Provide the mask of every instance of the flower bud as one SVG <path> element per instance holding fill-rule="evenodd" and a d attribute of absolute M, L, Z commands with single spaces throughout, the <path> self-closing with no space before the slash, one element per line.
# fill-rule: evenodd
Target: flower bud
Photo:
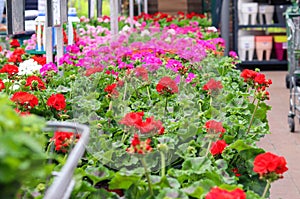
<path fill-rule="evenodd" d="M 167 152 L 168 151 L 168 147 L 167 144 L 158 144 L 157 147 L 158 150 L 163 152 Z"/>
<path fill-rule="evenodd" d="M 20 79 L 20 84 L 24 86 L 26 84 L 26 80 L 22 79 L 21 81 Z"/>
<path fill-rule="evenodd" d="M 38 87 L 38 81 L 34 80 L 31 82 L 31 85 L 33 89 Z"/>

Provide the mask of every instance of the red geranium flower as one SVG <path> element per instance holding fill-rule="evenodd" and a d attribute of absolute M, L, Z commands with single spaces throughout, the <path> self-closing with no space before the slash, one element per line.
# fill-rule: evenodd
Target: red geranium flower
<path fill-rule="evenodd" d="M 206 195 L 205 199 L 246 199 L 246 195 L 245 193 L 242 189 L 238 188 L 234 189 L 235 190 L 230 191 L 223 189 L 222 189 L 218 187 L 215 187 L 210 190 L 210 192 Z"/>
<path fill-rule="evenodd" d="M 178 93 L 178 87 L 175 81 L 169 77 L 165 76 L 166 77 L 161 78 L 156 87 L 156 89 L 158 93 L 163 95 L 164 94 L 171 94 Z"/>
<path fill-rule="evenodd" d="M 275 173 L 279 175 L 280 176 L 286 171 L 289 169 L 286 166 L 286 161 L 284 157 L 278 156 L 269 152 L 267 152 L 265 153 L 259 154 L 254 160 L 254 166 L 253 170 L 257 173 L 262 177 L 270 173 Z"/>
<path fill-rule="evenodd" d="M 20 44 L 18 40 L 16 39 L 12 39 L 12 42 L 11 40 L 10 44 L 12 48 L 20 47 Z"/>
<path fill-rule="evenodd" d="M 242 77 L 244 78 L 244 82 L 248 82 L 250 79 L 250 81 L 254 80 L 254 79 L 258 73 L 258 72 L 248 69 L 244 69 L 241 74 L 241 78 Z"/>
<path fill-rule="evenodd" d="M 153 115 L 152 117 L 146 118 L 146 120 L 145 121 L 139 120 L 135 123 L 135 127 L 140 130 L 141 133 L 144 134 L 148 133 L 153 132 L 160 134 L 163 134 L 164 132 L 164 127 L 162 126 L 162 122 L 159 120 L 155 121 Z"/>
<path fill-rule="evenodd" d="M 222 153 L 226 146 L 228 146 L 225 141 L 226 140 L 219 140 L 215 142 L 214 142 L 211 147 L 210 150 L 211 154 L 214 155 L 222 154 Z"/>
<path fill-rule="evenodd" d="M 131 146 L 125 150 L 130 154 L 134 154 L 136 153 L 141 154 L 145 154 L 151 152 L 153 150 L 150 144 L 151 143 L 151 139 L 149 138 L 144 141 L 140 141 L 138 134 L 135 134 L 131 142 Z"/>
<path fill-rule="evenodd" d="M 227 130 L 223 128 L 222 122 L 218 122 L 214 120 L 210 120 L 205 123 L 205 127 L 208 133 L 223 133 Z"/>
<path fill-rule="evenodd" d="M 124 117 L 124 118 L 118 123 L 123 124 L 127 126 L 135 126 L 135 125 L 138 121 L 142 121 L 142 117 L 144 116 L 144 112 L 130 112 L 132 113 L 127 113 Z"/>
<path fill-rule="evenodd" d="M 223 87 L 221 83 L 221 81 L 216 81 L 216 80 L 212 78 L 203 86 L 203 90 L 215 90 L 222 89 Z"/>
<path fill-rule="evenodd" d="M 48 106 L 53 108 L 59 111 L 64 110 L 66 107 L 66 103 L 65 98 L 63 94 L 53 94 L 48 98 L 47 103 Z"/>
<path fill-rule="evenodd" d="M 94 67 L 87 69 L 85 73 L 85 77 L 86 75 L 87 77 L 93 74 L 98 72 L 102 72 L 103 70 L 103 68 L 101 67 Z"/>
<path fill-rule="evenodd" d="M 19 63 L 23 61 L 22 59 L 22 55 L 26 53 L 24 49 L 20 48 L 16 48 L 10 57 L 9 56 L 8 62 Z"/>
<path fill-rule="evenodd" d="M 27 109 L 30 109 L 38 105 L 38 99 L 35 95 L 25 92 L 21 91 L 17 91 L 19 92 L 14 93 L 11 99 L 11 100 Z"/>
<path fill-rule="evenodd" d="M 135 74 L 137 77 L 141 77 L 143 80 L 147 81 L 148 79 L 148 72 L 146 68 L 142 67 L 137 67 L 139 68 L 135 68 Z"/>
<path fill-rule="evenodd" d="M 4 88 L 5 90 L 5 85 L 3 81 L 2 80 L 1 78 L 0 81 L 0 90 L 1 92 Z"/>
<path fill-rule="evenodd" d="M 46 57 L 39 55 L 35 55 L 31 58 L 38 63 L 38 64 L 42 66 L 46 64 Z"/>
<path fill-rule="evenodd" d="M 0 73 L 6 73 L 10 76 L 12 76 L 18 73 L 19 71 L 17 66 L 15 65 L 10 64 L 6 64 L 0 69 Z"/>
<path fill-rule="evenodd" d="M 64 153 L 68 151 L 69 147 L 73 144 L 77 143 L 78 139 L 79 141 L 80 136 L 78 133 L 74 138 L 74 133 L 70 132 L 55 132 L 54 135 L 54 137 L 50 139 L 50 141 L 54 141 L 55 149 L 57 151 L 62 152 Z"/>
<path fill-rule="evenodd" d="M 118 95 L 118 91 L 116 89 L 117 85 L 118 84 L 114 83 L 110 85 L 107 85 L 105 89 L 103 90 L 106 92 L 111 95 L 119 96 Z"/>
<path fill-rule="evenodd" d="M 47 89 L 46 88 L 45 84 L 39 77 L 35 76 L 29 76 L 26 81 L 25 87 L 26 86 L 30 86 L 31 90 L 34 90 L 34 88 L 37 88 L 41 90 Z M 37 83 L 36 86 L 34 85 L 33 84 L 34 80 Z"/>

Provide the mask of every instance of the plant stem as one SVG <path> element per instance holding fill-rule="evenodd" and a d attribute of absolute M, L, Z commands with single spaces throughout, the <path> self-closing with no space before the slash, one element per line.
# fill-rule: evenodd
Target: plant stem
<path fill-rule="evenodd" d="M 166 97 L 165 104 L 165 116 L 167 112 L 168 101 L 168 97 Z"/>
<path fill-rule="evenodd" d="M 151 102 L 151 98 L 150 93 L 149 86 L 147 86 L 147 92 L 150 103 Z"/>
<path fill-rule="evenodd" d="M 164 177 L 165 175 L 165 169 L 166 165 L 164 152 L 161 151 L 160 153 L 161 157 L 161 177 Z"/>
<path fill-rule="evenodd" d="M 123 101 L 125 101 L 126 94 L 127 90 L 127 82 L 125 80 L 125 87 L 124 85 L 125 89 L 124 87 Z"/>
<path fill-rule="evenodd" d="M 255 106 L 253 113 L 251 117 L 251 119 L 246 133 L 247 135 L 250 131 L 250 129 L 254 119 L 255 114 L 258 108 L 260 101 L 261 100 L 258 100 L 256 105 Z"/>
<path fill-rule="evenodd" d="M 210 150 L 212 144 L 212 140 L 210 140 L 206 151 L 205 157 L 207 157 Z"/>
<path fill-rule="evenodd" d="M 262 198 L 266 198 L 264 197 L 266 196 L 268 189 L 269 191 L 270 185 L 271 184 L 269 180 L 267 180 L 267 182 L 266 186 L 262 195 Z"/>
<path fill-rule="evenodd" d="M 144 157 L 143 157 L 140 159 L 145 171 L 145 173 L 146 179 L 147 177 L 149 191 L 151 196 L 153 196 L 153 192 L 151 184 L 150 178 L 147 167 L 146 163 L 144 159 Z"/>

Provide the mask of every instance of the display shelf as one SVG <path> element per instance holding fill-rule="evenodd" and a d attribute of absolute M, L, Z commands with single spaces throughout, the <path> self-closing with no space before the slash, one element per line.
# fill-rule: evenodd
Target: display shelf
<path fill-rule="evenodd" d="M 236 51 L 239 55 L 239 43 L 238 45 L 239 39 L 239 31 L 241 30 L 250 31 L 250 32 L 254 30 L 260 30 L 266 31 L 266 35 L 268 35 L 268 28 L 283 28 L 283 32 L 284 30 L 285 32 L 286 24 L 281 21 L 277 21 L 274 17 L 273 20 L 274 23 L 270 24 L 262 24 L 258 23 L 254 25 L 250 24 L 248 25 L 240 24 L 239 21 L 238 14 L 239 16 L 238 6 L 238 2 L 241 2 L 239 1 L 233 1 L 233 45 L 234 51 Z M 241 67 L 248 67 L 255 66 L 259 68 L 264 66 L 268 67 L 277 66 L 287 67 L 288 62 L 286 59 L 282 60 L 278 60 L 276 56 L 275 55 L 274 42 L 273 45 L 271 55 L 271 59 L 269 60 L 265 60 L 259 61 L 255 55 L 253 60 L 245 60 L 238 64 Z M 270 2 L 268 1 L 259 1 L 253 0 L 253 2 L 257 2 L 263 4 L 267 4 Z M 271 35 L 284 34 L 281 29 L 279 33 L 273 31 Z M 287 1 L 284 3 L 288 4 L 291 3 Z M 274 15 L 275 16 L 275 12 Z"/>
<path fill-rule="evenodd" d="M 287 60 L 284 60 L 280 61 L 276 59 L 272 59 L 270 60 L 266 61 L 268 60 L 258 61 L 260 60 L 247 61 L 243 61 L 239 64 L 246 65 L 286 65 L 288 63 Z"/>

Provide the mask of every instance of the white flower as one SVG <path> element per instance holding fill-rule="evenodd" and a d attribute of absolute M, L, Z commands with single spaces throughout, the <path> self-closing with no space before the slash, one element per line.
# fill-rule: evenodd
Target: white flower
<path fill-rule="evenodd" d="M 147 30 L 143 30 L 141 33 L 141 36 L 144 37 L 145 36 L 149 36 L 150 34 L 149 30 L 145 29 Z"/>
<path fill-rule="evenodd" d="M 212 26 L 207 28 L 208 31 L 216 32 L 219 31 L 215 28 L 217 27 Z"/>
<path fill-rule="evenodd" d="M 37 62 L 32 59 L 29 59 L 19 64 L 19 70 L 18 75 L 31 75 L 35 72 L 39 72 L 42 66 L 37 63 Z"/>
<path fill-rule="evenodd" d="M 130 27 L 127 25 L 125 25 L 122 29 L 122 31 L 126 32 L 130 30 Z"/>
<path fill-rule="evenodd" d="M 168 37 L 164 40 L 167 42 L 171 42 L 171 37 Z"/>
<path fill-rule="evenodd" d="M 20 88 L 20 84 L 18 82 L 14 82 L 14 84 L 8 88 L 11 89 L 9 90 L 15 91 L 19 89 Z"/>
<path fill-rule="evenodd" d="M 172 35 L 175 35 L 176 33 L 177 32 L 173 29 L 169 29 L 167 32 Z"/>

